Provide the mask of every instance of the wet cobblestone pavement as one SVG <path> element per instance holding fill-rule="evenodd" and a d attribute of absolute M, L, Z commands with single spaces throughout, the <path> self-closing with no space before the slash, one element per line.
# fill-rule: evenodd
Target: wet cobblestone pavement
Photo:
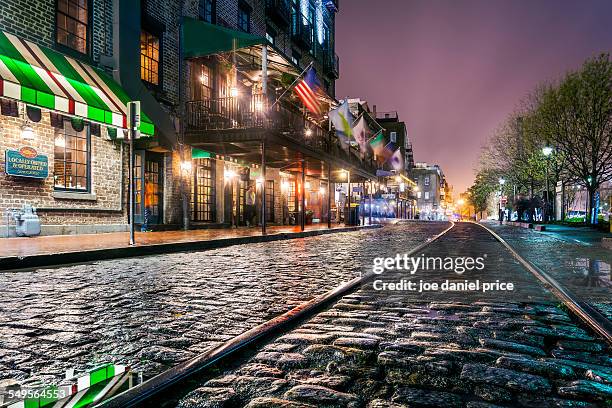
<path fill-rule="evenodd" d="M 496 232 L 524 257 L 544 270 L 575 294 L 588 301 L 605 315 L 612 320 L 612 251 L 601 246 L 599 242 L 592 244 L 587 244 L 580 240 L 572 242 L 571 236 L 564 236 L 556 237 L 554 233 L 542 233 L 528 229 L 498 224 L 490 222 L 485 224 Z M 585 231 L 578 231 L 578 235 L 585 235 Z M 592 234 L 600 237 L 600 233 Z"/>
<path fill-rule="evenodd" d="M 290 332 L 282 334 L 255 352 L 245 361 L 202 383 L 179 401 L 178 408 L 228 407 L 271 408 L 343 407 L 392 408 L 419 407 L 456 407 L 479 408 L 512 407 L 603 407 L 612 405 L 612 357 L 607 346 L 576 321 L 526 272 L 521 270 L 500 245 L 482 235 L 483 229 L 472 224 L 460 224 L 425 251 L 443 256 L 466 256 L 466 251 L 488 252 L 487 268 L 478 277 L 496 279 L 503 276 L 526 288 L 522 293 L 458 296 L 452 302 L 450 293 L 424 296 L 409 292 L 380 292 L 372 290 L 372 282 L 365 283 L 360 290 L 344 297 L 328 309 L 316 315 Z M 441 279 L 445 275 L 439 271 L 429 275 L 428 279 Z M 402 276 L 397 273 L 390 281 Z"/>
<path fill-rule="evenodd" d="M 89 264 L 24 272 L 0 274 L 0 379 L 5 386 L 15 381 L 26 384 L 41 380 L 63 379 L 65 369 L 76 368 L 77 372 L 97 363 L 115 361 L 143 371 L 146 378 L 195 355 L 205 351 L 350 279 L 371 266 L 371 258 L 382 252 L 396 253 L 415 246 L 448 227 L 448 223 L 411 223 L 407 225 L 390 225 L 383 228 L 269 243 L 237 246 L 217 250 L 105 261 Z"/>

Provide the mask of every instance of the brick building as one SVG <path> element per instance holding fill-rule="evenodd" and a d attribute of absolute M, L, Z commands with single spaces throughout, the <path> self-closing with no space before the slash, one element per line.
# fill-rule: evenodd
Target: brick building
<path fill-rule="evenodd" d="M 256 190 L 256 207 L 259 212 L 267 200 L 266 222 L 295 223 L 301 218 L 325 221 L 330 204 L 325 197 L 347 168 L 353 183 L 375 178 L 372 157 L 356 158 L 342 151 L 322 120 L 310 116 L 290 89 L 306 68 L 313 67 L 330 106 L 334 104 L 335 82 L 339 75 L 335 44 L 335 14 L 338 10 L 338 1 L 302 0 L 43 0 L 39 1 L 11 0 L 3 2 L 0 14 L 1 56 L 6 66 L 0 66 L 2 113 L 0 120 L 3 159 L 0 163 L 0 209 L 3 213 L 29 203 L 37 208 L 45 234 L 116 231 L 127 230 L 127 195 L 126 102 L 140 100 L 142 111 L 141 138 L 135 141 L 135 222 L 144 222 L 145 207 L 149 209 L 149 225 L 167 227 L 244 224 L 248 186 Z M 31 165 L 39 159 L 47 162 L 44 174 L 25 174 L 8 167 L 15 160 Z"/>
<path fill-rule="evenodd" d="M 447 216 L 447 209 L 452 201 L 452 191 L 446 180 L 445 176 L 439 165 L 431 165 L 421 162 L 417 162 L 410 173 L 412 178 L 416 184 L 416 203 L 420 219 L 437 220 L 445 219 Z"/>

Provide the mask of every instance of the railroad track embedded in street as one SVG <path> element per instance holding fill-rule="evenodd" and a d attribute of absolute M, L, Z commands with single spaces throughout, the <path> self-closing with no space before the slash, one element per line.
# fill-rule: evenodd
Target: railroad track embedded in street
<path fill-rule="evenodd" d="M 218 365 L 240 359 L 243 352 L 266 343 L 273 337 L 294 327 L 311 316 L 324 309 L 342 297 L 356 291 L 375 275 L 371 272 L 355 278 L 326 293 L 300 305 L 281 315 L 253 328 L 210 351 L 177 365 L 133 388 L 97 405 L 102 408 L 111 408 L 145 406 L 147 402 L 182 383 Z M 612 346 L 612 325 L 605 317 L 587 303 L 579 299 L 544 271 L 525 259 L 497 234 L 483 225 L 477 224 L 486 231 L 501 245 L 531 274 L 589 328 L 603 338 L 608 344 Z M 456 226 L 452 221 L 449 227 L 406 253 L 410 257 L 437 242 Z"/>

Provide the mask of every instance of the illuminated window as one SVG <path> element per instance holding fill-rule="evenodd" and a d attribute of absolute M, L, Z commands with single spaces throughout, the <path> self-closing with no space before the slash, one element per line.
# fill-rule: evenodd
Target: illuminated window
<path fill-rule="evenodd" d="M 425 186 L 429 186 L 430 184 L 430 176 L 426 176 L 424 179 L 424 184 Z"/>
<path fill-rule="evenodd" d="M 87 191 L 89 188 L 90 145 L 89 126 L 81 123 L 82 129 L 78 132 L 69 120 L 64 122 L 64 129 L 55 129 L 54 156 L 54 188 L 57 190 L 68 190 Z"/>
<path fill-rule="evenodd" d="M 141 50 L 140 54 L 141 64 L 141 79 L 153 85 L 159 85 L 160 59 L 160 43 L 159 38 L 145 31 L 141 31 L 140 44 Z"/>
<path fill-rule="evenodd" d="M 429 200 L 430 196 L 430 194 L 427 190 L 425 193 L 424 191 L 424 196 L 425 200 Z"/>
<path fill-rule="evenodd" d="M 57 43 L 83 54 L 87 54 L 88 50 L 88 25 L 89 19 L 88 0 L 58 0 L 56 14 L 56 41 Z"/>
<path fill-rule="evenodd" d="M 390 141 L 394 143 L 397 143 L 397 132 L 390 132 Z"/>
<path fill-rule="evenodd" d="M 422 196 L 422 193 L 420 192 L 421 191 L 417 192 L 417 197 L 419 200 Z"/>

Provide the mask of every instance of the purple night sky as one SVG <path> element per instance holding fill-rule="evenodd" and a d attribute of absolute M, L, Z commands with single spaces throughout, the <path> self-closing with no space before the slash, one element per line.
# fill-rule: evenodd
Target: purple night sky
<path fill-rule="evenodd" d="M 440 164 L 454 188 L 456 196 L 471 184 L 480 148 L 486 139 L 525 95 L 541 81 L 555 79 L 568 70 L 579 67 L 583 60 L 598 53 L 612 51 L 612 1 L 608 0 L 379 0 L 342 0 L 337 19 L 336 46 L 340 59 L 341 78 L 337 83 L 336 98 L 360 97 L 377 106 L 377 111 L 398 110 L 401 120 L 405 120 L 415 153 L 415 160 Z"/>

